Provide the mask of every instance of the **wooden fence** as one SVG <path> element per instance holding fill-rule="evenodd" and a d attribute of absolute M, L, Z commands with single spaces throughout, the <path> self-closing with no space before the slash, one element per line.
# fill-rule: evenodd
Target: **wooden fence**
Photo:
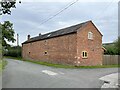
<path fill-rule="evenodd" d="M 118 61 L 120 57 L 119 55 L 103 55 L 103 65 L 114 65 L 118 64 Z"/>

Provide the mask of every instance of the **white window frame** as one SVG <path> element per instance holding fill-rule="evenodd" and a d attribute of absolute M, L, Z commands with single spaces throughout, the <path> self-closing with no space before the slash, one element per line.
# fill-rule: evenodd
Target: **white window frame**
<path fill-rule="evenodd" d="M 44 55 L 48 55 L 48 51 L 46 51 L 45 50 Z"/>
<path fill-rule="evenodd" d="M 88 52 L 86 51 L 82 51 L 82 55 L 81 53 L 82 57 L 83 58 L 88 58 Z M 87 55 L 85 55 L 86 52 Z M 84 56 L 83 54 L 84 52 Z"/>
<path fill-rule="evenodd" d="M 88 32 L 88 39 L 93 40 L 93 33 L 92 32 Z"/>

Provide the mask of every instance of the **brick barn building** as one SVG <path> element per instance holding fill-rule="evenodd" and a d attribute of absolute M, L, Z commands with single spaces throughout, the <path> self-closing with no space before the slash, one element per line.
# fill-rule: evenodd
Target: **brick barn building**
<path fill-rule="evenodd" d="M 102 35 L 95 25 L 94 25 L 92 21 L 88 21 L 86 22 L 72 26 L 62 29 L 56 31 L 41 35 L 31 38 L 30 39 L 30 35 L 28 35 L 28 40 L 23 43 L 22 44 L 22 55 L 24 59 L 36 60 L 41 61 L 53 63 L 65 64 L 74 65 L 86 66 L 97 65 L 102 65 L 102 57 L 103 53 L 102 46 Z"/>

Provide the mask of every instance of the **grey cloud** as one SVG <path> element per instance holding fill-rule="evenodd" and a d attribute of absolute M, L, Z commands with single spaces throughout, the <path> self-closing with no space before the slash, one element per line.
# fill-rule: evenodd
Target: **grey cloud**
<path fill-rule="evenodd" d="M 83 22 L 83 21 L 92 20 L 103 34 L 104 35 L 103 40 L 103 42 L 111 42 L 115 40 L 117 32 L 113 32 L 116 31 L 118 29 L 117 26 L 117 7 L 117 3 L 112 3 L 112 4 L 105 2 L 97 3 L 99 2 L 87 3 L 88 2 L 84 3 L 79 2 L 75 4 L 60 14 L 44 24 L 41 25 L 41 23 L 52 15 L 53 15 L 67 5 L 68 5 L 68 2 L 41 2 L 37 3 L 29 2 L 24 2 L 23 4 L 19 5 L 16 6 L 18 7 L 14 10 L 12 10 L 12 15 L 10 16 L 5 16 L 3 17 L 3 21 L 5 20 L 9 20 L 14 23 L 14 27 L 16 32 L 20 34 L 20 43 L 21 43 L 26 40 L 26 36 L 29 34 L 31 34 L 31 36 L 35 36 L 39 34 L 40 33 L 44 33 L 49 32 L 54 30 L 58 30 L 60 28 L 64 28 L 64 27 L 72 25 Z M 109 30 L 110 32 L 107 31 Z M 108 6 L 110 7 L 107 7 Z"/>

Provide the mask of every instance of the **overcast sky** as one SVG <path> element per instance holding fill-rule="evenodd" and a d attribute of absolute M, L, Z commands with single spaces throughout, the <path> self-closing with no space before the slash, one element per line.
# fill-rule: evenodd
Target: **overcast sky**
<path fill-rule="evenodd" d="M 63 28 L 73 25 L 90 20 L 94 21 L 93 22 L 97 27 L 103 35 L 103 43 L 107 43 L 112 42 L 117 39 L 118 33 L 118 1 L 116 0 L 91 0 L 91 2 L 87 0 L 80 0 L 70 7 L 52 19 L 47 22 L 43 24 L 40 24 L 43 22 L 60 11 L 67 6 L 72 2 L 76 1 L 74 0 L 35 0 L 37 1 L 33 0 L 24 0 L 25 1 L 20 4 L 18 3 L 17 2 L 16 9 L 12 9 L 12 14 L 10 15 L 3 15 L 2 18 L 2 22 L 7 20 L 11 21 L 14 25 L 15 35 L 15 39 L 18 32 L 19 36 L 19 44 L 20 44 L 27 40 L 27 35 L 29 34 L 32 36 L 30 37 L 38 36 L 40 32 L 41 33 L 43 34 Z M 16 45 L 16 41 L 15 43 L 12 45 Z M 107 2 L 104 2 L 105 1 Z"/>

